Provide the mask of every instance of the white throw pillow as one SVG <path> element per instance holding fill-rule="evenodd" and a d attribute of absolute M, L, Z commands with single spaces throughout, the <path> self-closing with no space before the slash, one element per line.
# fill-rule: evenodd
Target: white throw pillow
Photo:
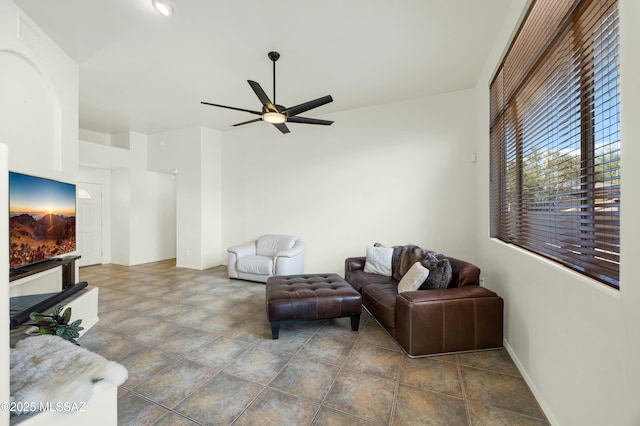
<path fill-rule="evenodd" d="M 393 248 L 389 247 L 381 247 L 371 246 L 367 248 L 366 258 L 364 272 L 377 274 L 385 276 L 392 276 L 392 264 Z"/>
<path fill-rule="evenodd" d="M 398 285 L 398 293 L 409 291 L 413 291 L 419 289 L 420 287 L 429 275 L 429 270 L 423 266 L 420 262 L 415 262 L 412 266 L 407 272 L 401 279 Z"/>

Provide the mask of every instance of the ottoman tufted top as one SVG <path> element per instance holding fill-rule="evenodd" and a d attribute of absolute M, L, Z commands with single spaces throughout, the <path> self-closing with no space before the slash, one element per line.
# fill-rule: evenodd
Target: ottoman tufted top
<path fill-rule="evenodd" d="M 342 317 L 361 313 L 361 297 L 359 292 L 337 274 L 307 274 L 303 275 L 277 276 L 268 278 L 266 286 L 266 308 L 269 322 L 294 319 L 321 319 Z"/>

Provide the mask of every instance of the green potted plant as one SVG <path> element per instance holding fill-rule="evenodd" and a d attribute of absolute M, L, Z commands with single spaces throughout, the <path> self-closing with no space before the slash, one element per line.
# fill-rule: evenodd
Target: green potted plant
<path fill-rule="evenodd" d="M 63 305 L 58 305 L 51 315 L 43 315 L 36 312 L 31 312 L 29 317 L 38 328 L 38 333 L 42 335 L 43 334 L 56 335 L 77 345 L 76 339 L 79 337 L 79 331 L 83 330 L 84 328 L 80 326 L 82 321 L 81 318 L 70 323 L 71 315 L 71 307 L 67 307 L 63 312 Z"/>

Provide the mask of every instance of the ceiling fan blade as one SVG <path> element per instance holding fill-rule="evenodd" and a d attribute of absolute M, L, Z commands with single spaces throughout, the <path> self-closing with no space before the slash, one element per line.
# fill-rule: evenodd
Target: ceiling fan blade
<path fill-rule="evenodd" d="M 333 121 L 310 118 L 309 118 L 297 116 L 287 118 L 287 122 L 300 123 L 307 124 L 326 125 L 330 125 L 334 122 Z"/>
<path fill-rule="evenodd" d="M 251 80 L 247 80 L 253 90 L 263 105 L 270 111 L 278 111 L 274 105 L 270 100 L 262 88 L 259 83 Z"/>
<path fill-rule="evenodd" d="M 244 122 L 238 123 L 231 125 L 234 127 L 243 125 L 255 122 L 262 121 L 262 118 L 258 118 L 250 120 Z"/>
<path fill-rule="evenodd" d="M 201 104 L 207 105 L 224 108 L 229 109 L 246 112 L 257 115 L 262 115 L 262 112 L 255 111 L 239 108 L 222 105 L 211 103 L 205 102 L 201 102 Z"/>
<path fill-rule="evenodd" d="M 288 108 L 284 111 L 288 117 L 291 117 L 304 112 L 320 106 L 324 105 L 333 101 L 331 94 L 323 97 L 310 101 Z"/>
<path fill-rule="evenodd" d="M 280 132 L 284 134 L 289 133 L 290 133 L 290 131 L 287 126 L 283 123 L 275 124 L 272 123 Z"/>

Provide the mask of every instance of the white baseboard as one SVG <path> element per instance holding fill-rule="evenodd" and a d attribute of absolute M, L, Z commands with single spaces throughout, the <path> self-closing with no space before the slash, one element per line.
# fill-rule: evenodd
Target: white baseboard
<path fill-rule="evenodd" d="M 507 340 L 503 338 L 503 343 L 505 348 L 511 357 L 519 371 L 522 376 L 534 395 L 546 417 L 550 424 L 554 426 L 559 425 L 559 422 L 556 420 L 547 404 L 545 403 L 544 399 L 529 376 Z"/>

